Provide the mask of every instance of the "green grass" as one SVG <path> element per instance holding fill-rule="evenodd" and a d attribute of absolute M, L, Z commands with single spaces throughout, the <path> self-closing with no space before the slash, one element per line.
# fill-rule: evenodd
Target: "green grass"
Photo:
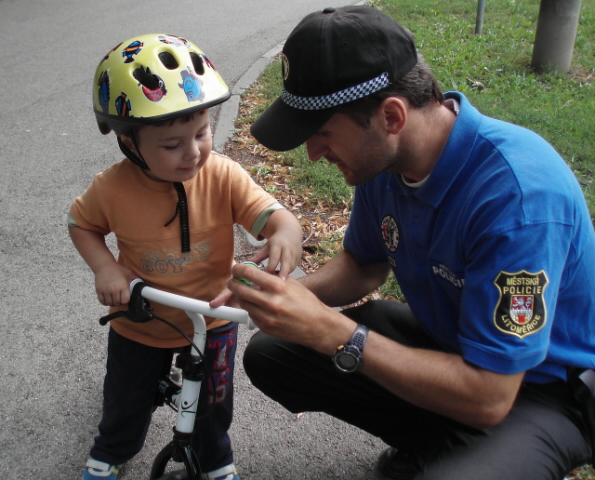
<path fill-rule="evenodd" d="M 486 2 L 482 35 L 474 35 L 477 1 L 403 0 L 379 0 L 374 2 L 376 6 L 408 27 L 414 33 L 417 46 L 433 69 L 444 90 L 457 90 L 466 94 L 474 105 L 484 114 L 526 127 L 540 134 L 554 146 L 574 171 L 583 188 L 592 216 L 595 215 L 595 0 L 583 0 L 579 20 L 572 65 L 569 74 L 535 75 L 530 68 L 540 0 L 497 0 Z M 481 82 L 485 87 L 482 91 L 471 87 L 470 81 Z"/>

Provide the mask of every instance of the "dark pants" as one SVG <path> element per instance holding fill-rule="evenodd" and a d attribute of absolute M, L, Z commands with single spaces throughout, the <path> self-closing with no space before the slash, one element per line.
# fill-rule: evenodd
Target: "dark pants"
<path fill-rule="evenodd" d="M 107 372 L 104 383 L 104 393 L 103 416 L 98 428 L 99 433 L 89 455 L 95 459 L 111 464 L 123 464 L 140 451 L 144 443 L 154 409 L 157 383 L 165 362 L 174 350 L 151 347 L 126 339 L 111 329 L 108 340 Z M 197 418 L 203 414 L 214 404 L 208 416 L 197 421 L 193 441 L 193 449 L 197 454 L 202 470 L 206 473 L 234 462 L 228 431 L 231 424 L 233 412 L 233 377 L 237 339 L 237 324 L 232 323 L 208 332 L 205 353 L 207 370 L 212 374 L 213 382 L 207 379 L 202 382 Z"/>
<path fill-rule="evenodd" d="M 589 461 L 590 450 L 579 411 L 567 401 L 568 390 L 563 382 L 543 387 L 528 384 L 524 385 L 510 414 L 498 426 L 485 430 L 478 430 L 442 416 L 417 407 L 392 394 L 360 373 L 344 374 L 337 371 L 329 358 L 307 348 L 260 333 L 253 336 L 245 352 L 244 361 L 246 372 L 255 386 L 292 412 L 321 411 L 343 420 L 381 438 L 389 445 L 405 450 L 422 454 L 427 460 L 424 469 L 415 479 L 466 480 L 514 480 L 541 479 L 561 480 L 568 471 Z M 440 349 L 424 332 L 406 305 L 387 301 L 375 301 L 346 311 L 344 314 L 380 333 L 401 343 L 418 348 Z"/>

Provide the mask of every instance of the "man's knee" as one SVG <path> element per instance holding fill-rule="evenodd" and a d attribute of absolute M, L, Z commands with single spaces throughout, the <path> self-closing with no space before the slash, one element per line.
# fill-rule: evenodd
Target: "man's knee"
<path fill-rule="evenodd" d="M 258 332 L 252 338 L 246 347 L 243 360 L 245 370 L 253 385 L 266 395 L 279 403 L 291 412 L 301 412 L 307 410 L 308 398 L 316 398 L 309 389 L 310 381 L 309 373 L 305 358 L 310 352 L 305 347 L 295 344 Z"/>
<path fill-rule="evenodd" d="M 268 362 L 265 359 L 272 354 L 268 351 L 271 349 L 272 337 L 269 336 L 261 332 L 257 332 L 250 340 L 245 350 L 243 358 L 243 362 L 246 373 L 251 380 L 255 377 L 261 376 L 265 370 L 269 368 Z"/>

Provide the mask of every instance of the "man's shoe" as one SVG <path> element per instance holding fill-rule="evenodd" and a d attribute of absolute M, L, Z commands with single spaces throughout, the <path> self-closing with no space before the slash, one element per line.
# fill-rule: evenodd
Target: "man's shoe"
<path fill-rule="evenodd" d="M 83 473 L 82 480 L 116 480 L 121 469 L 122 465 L 110 465 L 104 462 L 98 461 L 90 457 L 87 462 L 86 467 Z"/>
<path fill-rule="evenodd" d="M 412 480 L 418 472 L 423 469 L 423 463 L 420 455 L 413 453 L 407 452 L 391 447 L 383 452 L 379 457 L 375 471 L 375 475 L 378 480 Z"/>

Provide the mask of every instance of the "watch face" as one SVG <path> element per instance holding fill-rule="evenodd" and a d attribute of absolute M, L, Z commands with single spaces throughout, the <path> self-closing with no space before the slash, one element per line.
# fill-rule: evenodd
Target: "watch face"
<path fill-rule="evenodd" d="M 339 348 L 333 357 L 334 362 L 337 368 L 342 371 L 347 373 L 351 373 L 355 371 L 360 367 L 361 363 L 361 354 L 360 350 L 356 347 L 352 345 L 347 345 Z"/>
<path fill-rule="evenodd" d="M 351 354 L 346 352 L 342 353 L 344 354 L 338 356 L 336 360 L 337 365 L 342 369 L 346 371 L 350 372 L 356 369 L 358 364 L 358 359 Z"/>
<path fill-rule="evenodd" d="M 340 371 L 347 373 L 353 373 L 363 366 L 363 351 L 366 341 L 368 332 L 368 328 L 362 325 L 358 325 L 349 342 L 345 345 L 339 346 L 332 358 L 335 365 Z"/>

